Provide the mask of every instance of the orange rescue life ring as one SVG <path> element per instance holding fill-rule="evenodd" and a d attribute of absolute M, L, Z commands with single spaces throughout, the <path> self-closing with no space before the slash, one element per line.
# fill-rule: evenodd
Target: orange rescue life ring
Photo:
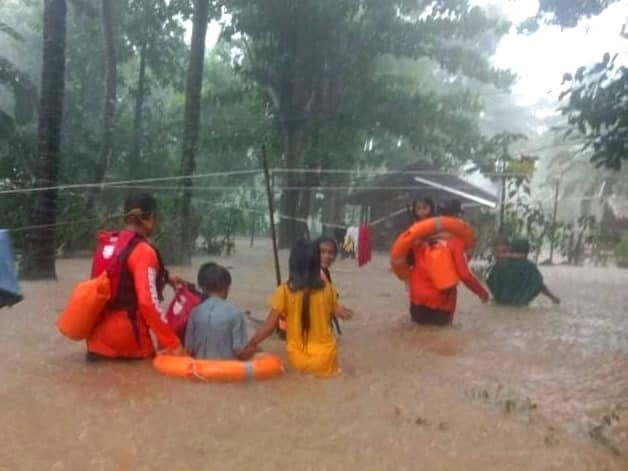
<path fill-rule="evenodd" d="M 392 270 L 400 280 L 407 280 L 410 276 L 410 267 L 407 262 L 407 256 L 416 241 L 427 239 L 439 233 L 445 232 L 450 233 L 462 239 L 467 250 L 472 249 L 475 245 L 476 241 L 473 229 L 461 219 L 443 216 L 426 219 L 416 223 L 398 237 L 391 248 L 390 261 Z"/>
<path fill-rule="evenodd" d="M 260 380 L 268 379 L 282 374 L 284 370 L 282 363 L 279 357 L 272 355 L 263 355 L 251 361 L 225 360 L 215 360 L 197 359 L 187 356 L 157 355 L 152 364 L 160 373 L 183 378 L 195 378 L 203 380 L 219 382 L 243 382 L 255 379 Z"/>

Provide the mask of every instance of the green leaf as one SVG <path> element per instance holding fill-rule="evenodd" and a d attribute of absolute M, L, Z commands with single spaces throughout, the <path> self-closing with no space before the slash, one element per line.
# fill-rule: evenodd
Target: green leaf
<path fill-rule="evenodd" d="M 13 119 L 6 113 L 0 110 L 0 138 L 5 139 L 14 134 L 15 130 L 15 124 Z"/>
<path fill-rule="evenodd" d="M 0 21 L 0 33 L 3 33 L 9 36 L 15 40 L 20 42 L 24 41 L 24 38 L 13 28 L 7 24 L 3 22 Z"/>

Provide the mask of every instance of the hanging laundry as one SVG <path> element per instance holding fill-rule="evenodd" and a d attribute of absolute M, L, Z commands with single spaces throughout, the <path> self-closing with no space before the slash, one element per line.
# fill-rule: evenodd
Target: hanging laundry
<path fill-rule="evenodd" d="M 21 292 L 15 268 L 15 261 L 10 238 L 9 231 L 5 230 L 0 230 L 0 308 L 6 306 L 10 306 L 22 300 Z"/>
<path fill-rule="evenodd" d="M 355 258 L 357 257 L 359 246 L 359 229 L 356 227 L 349 227 L 346 232 L 344 241 L 343 246 L 343 250 L 346 255 Z"/>
<path fill-rule="evenodd" d="M 367 224 L 361 226 L 359 230 L 358 243 L 358 264 L 360 267 L 365 265 L 370 262 L 372 253 L 371 232 L 371 227 Z"/>

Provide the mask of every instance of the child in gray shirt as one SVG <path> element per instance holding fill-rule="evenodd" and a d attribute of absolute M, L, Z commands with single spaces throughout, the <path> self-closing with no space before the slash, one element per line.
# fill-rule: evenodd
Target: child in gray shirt
<path fill-rule="evenodd" d="M 184 343 L 187 351 L 195 358 L 212 359 L 233 359 L 246 360 L 256 353 L 242 349 L 247 345 L 248 339 L 244 316 L 235 306 L 226 301 L 231 285 L 231 276 L 227 269 L 215 263 L 207 263 L 200 267 L 197 279 L 199 285 L 207 296 L 206 300 L 199 305 L 192 311 L 186 330 Z"/>

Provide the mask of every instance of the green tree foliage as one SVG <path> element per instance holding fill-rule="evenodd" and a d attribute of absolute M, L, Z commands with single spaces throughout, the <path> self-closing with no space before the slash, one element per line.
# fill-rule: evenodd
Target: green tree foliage
<path fill-rule="evenodd" d="M 0 55 L 0 85 L 10 89 L 14 98 L 14 111 L 11 113 L 0 108 L 0 138 L 8 136 L 13 133 L 15 129 L 15 125 L 23 125 L 29 123 L 33 118 L 35 113 L 37 98 L 37 93 L 36 88 L 29 75 L 19 69 L 8 59 Z M 0 33 L 19 43 L 23 42 L 23 37 L 14 29 L 5 23 L 0 22 Z"/>
<path fill-rule="evenodd" d="M 112 33 L 108 47 L 103 39 L 102 0 L 68 0 L 66 76 L 60 150 L 55 155 L 47 180 L 62 184 L 149 178 L 259 168 L 259 147 L 266 142 L 272 167 L 323 169 L 390 168 L 423 158 L 451 170 L 470 159 L 482 164 L 487 151 L 478 123 L 482 104 L 478 90 L 509 85 L 512 75 L 492 68 L 488 60 L 507 25 L 460 0 L 415 1 L 313 0 L 196 1 L 188 0 L 116 0 L 111 16 Z M 46 254 L 91 248 L 96 227 L 117 223 L 108 217 L 119 214 L 122 200 L 131 189 L 154 192 L 161 203 L 159 243 L 170 262 L 188 260 L 198 232 L 214 243 L 231 239 L 234 231 L 244 232 L 265 227 L 265 205 L 259 176 L 241 176 L 156 183 L 141 183 L 103 188 L 94 207 L 89 206 L 90 189 L 74 188 L 40 198 L 55 207 L 47 210 L 46 227 L 58 225 L 58 230 L 38 233 L 48 244 Z M 311 173 L 276 177 L 276 187 L 294 187 L 279 193 L 282 214 L 302 219 L 323 212 L 323 220 L 332 221 L 342 218 L 340 201 L 346 190 L 319 192 L 317 185 L 346 186 L 358 180 L 346 176 Z M 0 5 L 0 15 L 13 29 L 0 29 L 0 40 L 11 47 L 6 57 L 15 69 L 34 77 L 39 74 L 38 54 L 16 54 L 22 37 L 24 46 L 40 51 L 43 2 L 9 0 L 10 8 Z M 23 125 L 0 143 L 0 166 L 3 188 L 29 187 L 43 182 L 35 125 Z M 31 225 L 29 195 L 0 195 L 0 226 L 14 228 Z M 224 12 L 224 34 L 212 52 L 202 52 L 207 18 L 217 18 Z M 109 135 L 103 134 L 103 105 L 106 101 L 105 77 L 115 77 L 115 111 L 109 115 Z M 199 3 L 207 5 L 207 14 L 197 18 L 197 31 L 190 45 L 183 40 L 186 27 Z M 284 245 L 295 235 L 306 233 L 306 224 L 284 219 L 282 226 Z M 107 74 L 107 49 L 113 47 L 117 64 L 115 75 Z M 109 148 L 106 172 L 101 174 L 101 150 Z M 26 248 L 23 237 L 16 237 L 21 250 Z"/>
<path fill-rule="evenodd" d="M 179 89 L 183 87 L 183 60 L 185 55 L 180 52 L 186 49 L 183 40 L 184 27 L 181 20 L 191 15 L 190 2 L 158 0 L 135 0 L 129 4 L 123 31 L 126 37 L 127 47 L 135 54 L 137 79 L 130 89 L 134 102 L 133 133 L 128 158 L 128 175 L 132 178 L 139 177 L 144 159 L 143 153 L 146 142 L 144 117 L 146 97 L 151 93 L 151 87 L 167 87 L 171 85 Z"/>
<path fill-rule="evenodd" d="M 620 0 L 540 0 L 537 14 L 533 17 L 528 19 L 520 26 L 520 30 L 526 32 L 533 32 L 538 29 L 540 23 L 556 24 L 567 28 L 574 27 L 579 23 L 582 18 L 589 18 L 600 14 L 610 5 Z"/>
<path fill-rule="evenodd" d="M 616 55 L 612 59 L 607 52 L 601 61 L 590 67 L 581 67 L 573 75 L 565 74 L 564 81 L 568 83 L 568 87 L 561 96 L 565 101 L 561 108 L 562 114 L 567 117 L 567 136 L 577 132 L 585 142 L 584 149 L 592 149 L 591 160 L 598 167 L 604 166 L 617 171 L 621 170 L 623 160 L 628 159 L 628 67 L 616 65 Z"/>
<path fill-rule="evenodd" d="M 568 134 L 577 133 L 585 141 L 584 149 L 593 149 L 591 160 L 598 167 L 603 166 L 617 171 L 621 169 L 622 161 L 628 158 L 628 67 L 616 65 L 616 57 L 606 53 L 601 61 L 593 65 L 580 67 L 575 74 L 567 73 L 564 80 L 570 85 L 561 95 L 563 102 L 561 109 L 562 114 L 567 117 Z M 540 22 L 568 27 L 575 27 L 582 18 L 587 18 L 598 15 L 618 0 L 542 0 L 539 4 L 538 14 L 521 25 L 521 30 L 529 32 L 536 31 Z M 628 36 L 625 23 L 622 31 L 618 33 L 628 41 Z"/>
<path fill-rule="evenodd" d="M 491 69 L 486 57 L 471 45 L 488 30 L 501 35 L 505 25 L 486 17 L 479 8 L 471 8 L 466 0 L 408 1 L 311 0 L 296 2 L 286 0 L 258 1 L 229 0 L 224 2 L 225 9 L 232 15 L 227 34 L 241 34 L 244 44 L 242 72 L 257 84 L 268 105 L 285 167 L 290 170 L 305 165 L 309 146 L 318 146 L 326 127 L 322 121 L 342 129 L 343 139 L 350 143 L 365 137 L 405 139 L 417 150 L 425 151 L 428 146 L 450 156 L 456 149 L 450 145 L 451 128 L 466 130 L 474 124 L 464 122 L 464 115 L 456 112 L 449 103 L 420 89 L 409 92 L 377 68 L 383 58 L 417 60 L 426 57 L 442 70 L 442 77 L 461 76 L 476 80 L 504 84 L 510 80 L 509 74 Z M 283 219 L 280 228 L 280 242 L 285 247 L 301 234 L 294 218 L 303 215 L 307 205 L 300 204 L 304 196 L 295 192 L 283 193 L 281 210 L 289 219 Z M 284 183 L 290 188 L 305 184 L 295 173 L 288 173 Z"/>

